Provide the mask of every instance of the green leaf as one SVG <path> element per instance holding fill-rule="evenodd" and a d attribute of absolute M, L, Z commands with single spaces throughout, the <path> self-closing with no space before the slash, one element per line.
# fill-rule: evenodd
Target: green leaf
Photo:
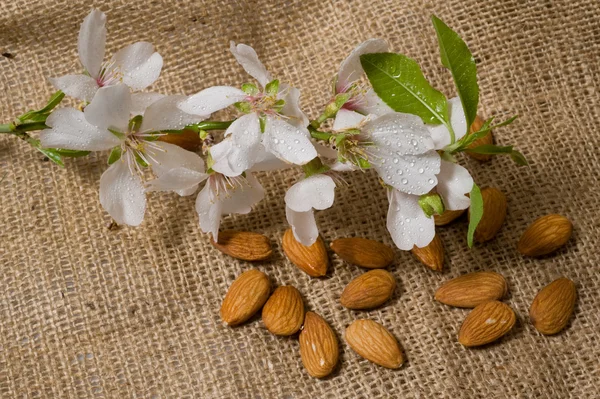
<path fill-rule="evenodd" d="M 510 154 L 511 157 L 514 162 L 521 166 L 525 166 L 528 165 L 528 161 L 526 159 L 523 154 L 516 150 L 513 150 Z"/>
<path fill-rule="evenodd" d="M 66 96 L 63 92 L 59 90 L 59 91 L 55 92 L 50 99 L 45 107 L 38 111 L 36 112 L 40 114 L 47 113 L 48 113 L 54 109 L 63 99 Z"/>
<path fill-rule="evenodd" d="M 90 154 L 90 151 L 72 150 L 66 149 L 54 148 L 52 150 L 54 151 L 58 154 L 65 157 L 69 157 L 73 158 L 86 156 Z"/>
<path fill-rule="evenodd" d="M 275 96 L 278 94 L 279 88 L 279 80 L 275 79 L 267 84 L 265 87 L 265 93 L 269 96 Z"/>
<path fill-rule="evenodd" d="M 472 189 L 470 193 L 470 198 L 471 202 L 469 210 L 469 222 L 467 239 L 469 248 L 472 248 L 473 244 L 473 239 L 475 230 L 481 220 L 484 211 L 483 206 L 483 199 L 479 187 L 474 183 Z"/>
<path fill-rule="evenodd" d="M 477 114 L 477 109 L 479 97 L 479 90 L 477 82 L 476 69 L 475 61 L 468 47 L 458 34 L 448 27 L 445 23 L 435 16 L 432 16 L 432 21 L 437 34 L 440 50 L 441 61 L 444 66 L 449 69 L 453 77 L 465 114 L 467 122 L 467 126 L 471 126 Z"/>
<path fill-rule="evenodd" d="M 511 154 L 513 151 L 513 146 L 499 146 L 491 144 L 486 144 L 470 149 L 465 150 L 468 152 L 482 154 Z"/>
<path fill-rule="evenodd" d="M 417 115 L 422 118 L 425 123 L 442 124 L 450 126 L 446 99 L 442 93 L 433 88 L 425 78 L 418 65 L 415 61 L 401 54 L 387 53 L 375 53 L 373 54 L 364 54 L 360 56 L 362 66 L 376 94 L 389 106 L 395 111 Z"/>
<path fill-rule="evenodd" d="M 108 159 L 108 165 L 111 165 L 121 158 L 122 154 L 122 148 L 119 146 L 117 146 L 112 149 Z"/>
<path fill-rule="evenodd" d="M 64 163 L 60 154 L 59 154 L 53 149 L 46 148 L 36 147 L 36 149 L 46 156 L 49 159 L 53 162 L 61 167 L 64 167 Z"/>

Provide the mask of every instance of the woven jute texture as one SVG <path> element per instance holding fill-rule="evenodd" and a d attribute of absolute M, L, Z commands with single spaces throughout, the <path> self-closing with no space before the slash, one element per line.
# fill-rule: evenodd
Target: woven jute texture
<path fill-rule="evenodd" d="M 399 252 L 391 270 L 400 284 L 391 303 L 370 312 L 350 312 L 338 303 L 343 286 L 364 271 L 331 255 L 332 265 L 326 278 L 312 279 L 290 263 L 281 252 L 281 238 L 286 227 L 283 194 L 300 174 L 291 170 L 258 176 L 269 195 L 250 215 L 225 218 L 222 227 L 262 232 L 272 239 L 275 255 L 272 261 L 254 265 L 224 256 L 210 245 L 208 236 L 200 232 L 193 197 L 152 193 L 146 218 L 140 228 L 107 229 L 110 219 L 97 200 L 99 179 L 106 166 L 106 153 L 68 161 L 64 170 L 44 160 L 41 154 L 13 137 L 0 137 L 0 394 L 7 398 L 338 398 L 597 398 L 600 394 L 600 277 L 598 192 L 600 160 L 600 106 L 598 87 L 600 79 L 600 3 L 596 0 L 560 0 L 335 1 L 127 1 L 95 1 L 95 5 L 108 15 L 108 55 L 132 41 L 152 41 L 166 61 L 161 78 L 152 89 L 161 92 L 191 94 L 214 84 L 240 84 L 249 80 L 228 51 L 229 40 L 251 44 L 274 75 L 301 88 L 306 111 L 313 119 L 329 98 L 330 79 L 345 56 L 358 43 L 374 36 L 388 39 L 393 49 L 417 59 L 433 85 L 452 97 L 454 90 L 450 76 L 441 65 L 430 16 L 433 12 L 461 34 L 477 58 L 482 99 L 479 114 L 504 118 L 519 113 L 517 122 L 494 133 L 498 144 L 515 144 L 530 160 L 530 166 L 520 168 L 501 156 L 486 164 L 463 160 L 481 186 L 498 186 L 509 198 L 509 212 L 503 228 L 493 241 L 470 250 L 466 246 L 466 219 L 440 229 L 448 260 L 443 273 L 437 274 L 418 263 L 410 253 Z M 40 106 L 53 91 L 45 78 L 79 71 L 76 49 L 78 27 L 92 5 L 84 0 L 3 0 L 0 5 L 0 121 L 7 122 L 25 110 Z M 236 276 L 254 266 L 267 273 L 275 285 L 293 284 L 303 293 L 307 307 L 325 317 L 340 339 L 341 362 L 335 373 L 322 381 L 310 378 L 301 363 L 297 338 L 277 338 L 267 331 L 258 316 L 237 329 L 222 325 L 218 312 L 222 298 Z M 506 301 L 519 315 L 515 328 L 499 342 L 480 349 L 466 349 L 457 342 L 457 332 L 468 311 L 448 307 L 432 300 L 436 288 L 447 279 L 476 270 L 493 270 L 506 276 L 511 291 Z M 335 207 L 317 215 L 324 241 L 347 236 L 369 237 L 393 245 L 384 225 L 388 199 L 373 173 L 355 173 L 347 178 L 351 185 L 338 188 Z M 528 321 L 528 307 L 539 289 L 561 275 L 575 280 L 580 298 L 567 330 L 551 338 L 539 335 Z M 343 340 L 344 329 L 356 318 L 371 318 L 388 327 L 401 343 L 408 361 L 400 370 L 390 371 L 358 357 Z M 556 254 L 537 260 L 521 257 L 515 244 L 529 222 L 547 213 L 560 213 L 571 219 L 575 227 L 573 239 Z"/>

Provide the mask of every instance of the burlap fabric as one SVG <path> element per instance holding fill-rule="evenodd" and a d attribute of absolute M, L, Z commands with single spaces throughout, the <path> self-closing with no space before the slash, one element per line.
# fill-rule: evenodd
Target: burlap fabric
<path fill-rule="evenodd" d="M 495 132 L 498 144 L 515 143 L 532 164 L 520 169 L 505 157 L 486 164 L 465 160 L 479 184 L 500 187 L 509 197 L 509 215 L 496 240 L 469 251 L 465 246 L 466 221 L 439 229 L 449 258 L 443 275 L 428 270 L 407 253 L 399 252 L 392 271 L 400 283 L 392 302 L 371 312 L 349 312 L 338 303 L 343 286 L 364 271 L 333 258 L 327 278 L 313 280 L 293 266 L 281 253 L 281 237 L 286 226 L 282 196 L 299 172 L 289 171 L 259 176 L 269 195 L 251 215 L 227 218 L 222 227 L 259 231 L 271 237 L 276 254 L 272 262 L 257 265 L 278 285 L 293 284 L 303 293 L 308 308 L 324 316 L 340 337 L 341 362 L 334 375 L 324 380 L 311 379 L 302 367 L 296 338 L 277 338 L 267 331 L 258 317 L 238 328 L 223 327 L 218 312 L 223 295 L 236 276 L 254 265 L 226 257 L 210 246 L 207 235 L 200 233 L 193 197 L 183 199 L 171 194 L 153 195 L 142 227 L 108 230 L 109 218 L 98 203 L 98 181 L 106 165 L 106 154 L 68 161 L 64 170 L 42 160 L 42 155 L 12 137 L 0 137 L 0 375 L 1 397 L 122 398 L 385 398 L 389 397 L 426 398 L 597 398 L 600 390 L 598 210 L 599 124 L 600 3 L 596 0 L 550 1 L 407 1 L 329 2 L 317 1 L 97 1 L 95 5 L 108 14 L 108 54 L 137 39 L 152 41 L 166 60 L 162 76 L 153 89 L 167 93 L 192 93 L 214 84 L 241 84 L 249 79 L 228 52 L 229 39 L 253 45 L 273 74 L 302 88 L 305 109 L 313 118 L 329 96 L 329 79 L 347 53 L 358 43 L 373 36 L 389 39 L 393 49 L 418 59 L 431 82 L 449 95 L 454 92 L 450 76 L 441 66 L 429 14 L 437 14 L 464 37 L 478 59 L 482 115 L 521 116 L 512 126 Z M 85 1 L 58 0 L 48 1 L 6 0 L 0 2 L 0 50 L 15 57 L 0 56 L 0 121 L 5 122 L 26 109 L 42 104 L 53 90 L 44 78 L 77 70 L 76 41 L 78 27 L 92 5 Z M 433 292 L 446 279 L 478 269 L 502 272 L 510 284 L 508 301 L 520 319 L 512 332 L 498 343 L 481 349 L 464 349 L 455 337 L 467 311 L 435 303 Z M 391 244 L 385 225 L 387 201 L 372 172 L 350 176 L 351 186 L 339 188 L 335 206 L 317 217 L 325 241 L 346 236 L 370 237 Z M 574 316 L 567 330 L 552 338 L 539 335 L 528 322 L 528 308 L 538 289 L 563 274 L 577 282 L 579 298 Z M 344 329 L 353 319 L 368 317 L 385 324 L 401 342 L 408 360 L 400 370 L 389 371 L 359 358 L 342 340 Z M 562 213 L 576 225 L 573 240 L 555 255 L 539 260 L 523 259 L 514 247 L 522 231 L 534 218 L 550 213 Z"/>

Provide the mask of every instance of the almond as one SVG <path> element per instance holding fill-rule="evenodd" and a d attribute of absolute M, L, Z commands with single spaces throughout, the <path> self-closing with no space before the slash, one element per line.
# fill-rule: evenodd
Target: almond
<path fill-rule="evenodd" d="M 474 308 L 465 319 L 461 327 L 458 338 L 459 342 L 466 347 L 471 347 L 484 345 L 492 342 L 498 339 L 510 331 L 516 322 L 516 316 L 513 310 L 507 305 L 498 301 L 490 301 L 481 304 Z"/>
<path fill-rule="evenodd" d="M 547 335 L 555 334 L 561 331 L 567 324 L 573 312 L 577 296 L 574 282 L 564 277 L 554 281 L 542 289 L 536 296 L 530 308 L 530 319 L 535 328 L 541 333 Z"/>
<path fill-rule="evenodd" d="M 486 145 L 493 144 L 493 138 L 492 131 L 490 131 L 484 136 L 476 140 L 467 147 L 468 149 L 472 149 L 482 145 Z M 477 115 L 469 130 L 469 134 L 478 131 L 482 127 L 485 122 L 481 117 Z M 467 151 L 465 152 L 472 158 L 484 162 L 490 160 L 493 156 L 489 154 L 480 154 Z"/>
<path fill-rule="evenodd" d="M 215 242 L 211 237 L 211 244 L 220 251 L 235 258 L 248 261 L 258 261 L 265 260 L 271 257 L 272 251 L 269 239 L 265 236 L 258 233 L 241 231 L 227 230 L 219 233 L 218 242 Z"/>
<path fill-rule="evenodd" d="M 540 218 L 533 222 L 525 231 L 519 241 L 517 246 L 520 253 L 526 256 L 537 257 L 551 253 L 567 243 L 572 234 L 573 227 L 571 222 L 563 216 L 555 214 L 551 214 Z"/>
<path fill-rule="evenodd" d="M 224 299 L 220 310 L 220 314 L 223 321 L 232 326 L 238 325 L 244 322 L 254 315 L 263 305 L 267 301 L 270 291 L 270 283 L 268 277 L 260 271 L 256 269 L 251 269 L 241 274 L 231 285 Z"/>
<path fill-rule="evenodd" d="M 441 271 L 443 267 L 444 259 L 444 253 L 443 244 L 439 236 L 440 235 L 435 235 L 431 243 L 424 247 L 423 248 L 413 247 L 412 252 L 417 258 L 419 261 L 431 269 L 435 271 Z"/>
<path fill-rule="evenodd" d="M 373 240 L 356 237 L 354 238 L 341 238 L 334 241 L 330 245 L 332 250 L 345 261 L 366 268 L 383 268 L 389 265 L 394 261 L 395 255 L 393 249 L 382 243 Z"/>
<path fill-rule="evenodd" d="M 325 320 L 314 312 L 306 312 L 303 328 L 299 336 L 300 352 L 303 365 L 311 376 L 318 378 L 322 378 L 330 374 L 335 368 L 338 362 L 339 354 L 339 346 L 337 338 L 334 332 Z"/>
<path fill-rule="evenodd" d="M 360 275 L 349 283 L 344 290 L 341 296 L 340 301 L 343 306 L 350 309 L 369 309 L 377 307 L 381 305 L 389 299 L 393 294 L 396 287 L 396 282 L 392 274 L 385 270 L 379 269 L 375 269 Z"/>
<path fill-rule="evenodd" d="M 172 133 L 160 136 L 159 136 L 158 140 L 179 146 L 189 151 L 196 152 L 200 147 L 202 142 L 197 132 L 187 129 L 183 129 L 182 133 Z"/>
<path fill-rule="evenodd" d="M 262 312 L 262 320 L 268 330 L 274 334 L 286 336 L 294 334 L 301 328 L 304 318 L 305 313 L 303 300 L 299 291 L 294 286 L 283 286 L 277 288 L 273 293 L 264 306 Z"/>
<path fill-rule="evenodd" d="M 499 189 L 487 187 L 481 190 L 483 201 L 483 213 L 482 218 L 474 233 L 474 238 L 479 242 L 485 242 L 491 240 L 497 234 L 505 220 L 507 211 L 507 200 L 504 194 Z"/>
<path fill-rule="evenodd" d="M 354 351 L 362 357 L 374 363 L 387 368 L 394 369 L 399 368 L 404 362 L 401 349 L 397 341 L 391 333 L 383 325 L 371 320 L 364 319 L 355 321 L 345 330 L 345 338 L 347 342 Z"/>
<path fill-rule="evenodd" d="M 440 302 L 452 306 L 466 308 L 473 308 L 484 302 L 501 299 L 506 294 L 508 290 L 506 281 L 502 275 L 494 272 L 475 272 L 463 275 L 448 281 L 441 286 L 435 293 L 435 299 Z"/>
<path fill-rule="evenodd" d="M 326 274 L 329 261 L 324 243 L 320 237 L 310 246 L 305 246 L 296 240 L 291 229 L 288 229 L 284 234 L 282 244 L 283 250 L 292 263 L 309 275 L 313 277 L 318 277 L 323 276 Z"/>
<path fill-rule="evenodd" d="M 446 210 L 440 215 L 434 215 L 434 219 L 436 227 L 437 226 L 441 226 L 446 225 L 450 223 L 461 216 L 466 210 L 467 209 L 462 209 L 464 210 Z"/>

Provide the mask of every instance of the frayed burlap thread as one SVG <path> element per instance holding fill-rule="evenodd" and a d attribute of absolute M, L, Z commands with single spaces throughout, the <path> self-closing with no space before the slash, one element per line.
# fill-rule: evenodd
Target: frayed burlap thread
<path fill-rule="evenodd" d="M 392 301 L 379 309 L 363 313 L 347 310 L 338 303 L 344 286 L 363 271 L 332 256 L 332 267 L 324 279 L 310 278 L 285 259 L 280 244 L 286 226 L 283 199 L 286 188 L 300 175 L 298 171 L 282 171 L 259 176 L 269 196 L 251 214 L 227 218 L 221 227 L 260 231 L 271 238 L 276 250 L 273 261 L 257 265 L 278 285 L 292 284 L 302 292 L 308 308 L 322 315 L 340 336 L 341 363 L 334 375 L 321 381 L 309 377 L 301 364 L 297 339 L 272 336 L 257 317 L 237 329 L 223 326 L 218 311 L 223 295 L 236 276 L 253 265 L 226 257 L 210 246 L 208 236 L 200 232 L 192 198 L 166 194 L 151 194 L 145 222 L 138 228 L 107 229 L 110 219 L 98 202 L 98 181 L 106 165 L 106 153 L 68 161 L 64 170 L 42 160 L 42 155 L 12 137 L 0 137 L 0 348 L 0 396 L 4 398 L 512 398 L 597 398 L 600 391 L 600 300 L 598 193 L 600 160 L 600 107 L 598 88 L 600 77 L 600 4 L 597 0 L 539 1 L 317 1 L 95 1 L 95 6 L 108 13 L 108 54 L 138 39 L 153 42 L 166 61 L 155 91 L 190 94 L 215 84 L 240 84 L 249 80 L 228 51 L 229 40 L 251 44 L 273 74 L 301 88 L 303 105 L 312 118 L 330 98 L 330 79 L 341 61 L 357 43 L 374 36 L 388 39 L 393 49 L 417 59 L 429 80 L 450 97 L 454 91 L 450 75 L 441 66 L 430 16 L 433 12 L 461 34 L 477 57 L 483 116 L 521 116 L 514 124 L 495 133 L 497 144 L 515 144 L 531 162 L 529 167 L 517 168 L 509 159 L 499 157 L 486 164 L 464 160 L 479 184 L 501 188 L 510 201 L 506 223 L 493 242 L 466 249 L 466 220 L 439 229 L 448 259 L 444 273 L 438 275 L 417 262 L 410 253 L 399 252 L 391 270 L 400 284 Z M 42 104 L 53 91 L 45 78 L 78 71 L 76 41 L 78 29 L 91 4 L 81 0 L 2 0 L 0 6 L 0 120 L 5 123 L 23 111 Z M 455 339 L 466 310 L 449 308 L 432 300 L 435 289 L 446 279 L 475 270 L 492 270 L 504 274 L 511 289 L 507 302 L 518 314 L 517 326 L 498 343 L 479 349 L 465 349 Z M 347 236 L 369 237 L 392 245 L 384 224 L 388 202 L 373 173 L 356 173 L 348 178 L 352 185 L 337 188 L 336 206 L 317 215 L 324 241 Z M 553 338 L 539 335 L 528 321 L 528 308 L 538 289 L 562 275 L 577 283 L 579 297 L 574 317 L 566 330 Z M 368 317 L 384 324 L 400 340 L 408 362 L 399 370 L 382 369 L 358 357 L 342 340 L 344 330 L 354 319 Z M 574 238 L 555 255 L 536 260 L 520 257 L 515 244 L 529 222 L 547 213 L 560 213 L 574 221 Z"/>

